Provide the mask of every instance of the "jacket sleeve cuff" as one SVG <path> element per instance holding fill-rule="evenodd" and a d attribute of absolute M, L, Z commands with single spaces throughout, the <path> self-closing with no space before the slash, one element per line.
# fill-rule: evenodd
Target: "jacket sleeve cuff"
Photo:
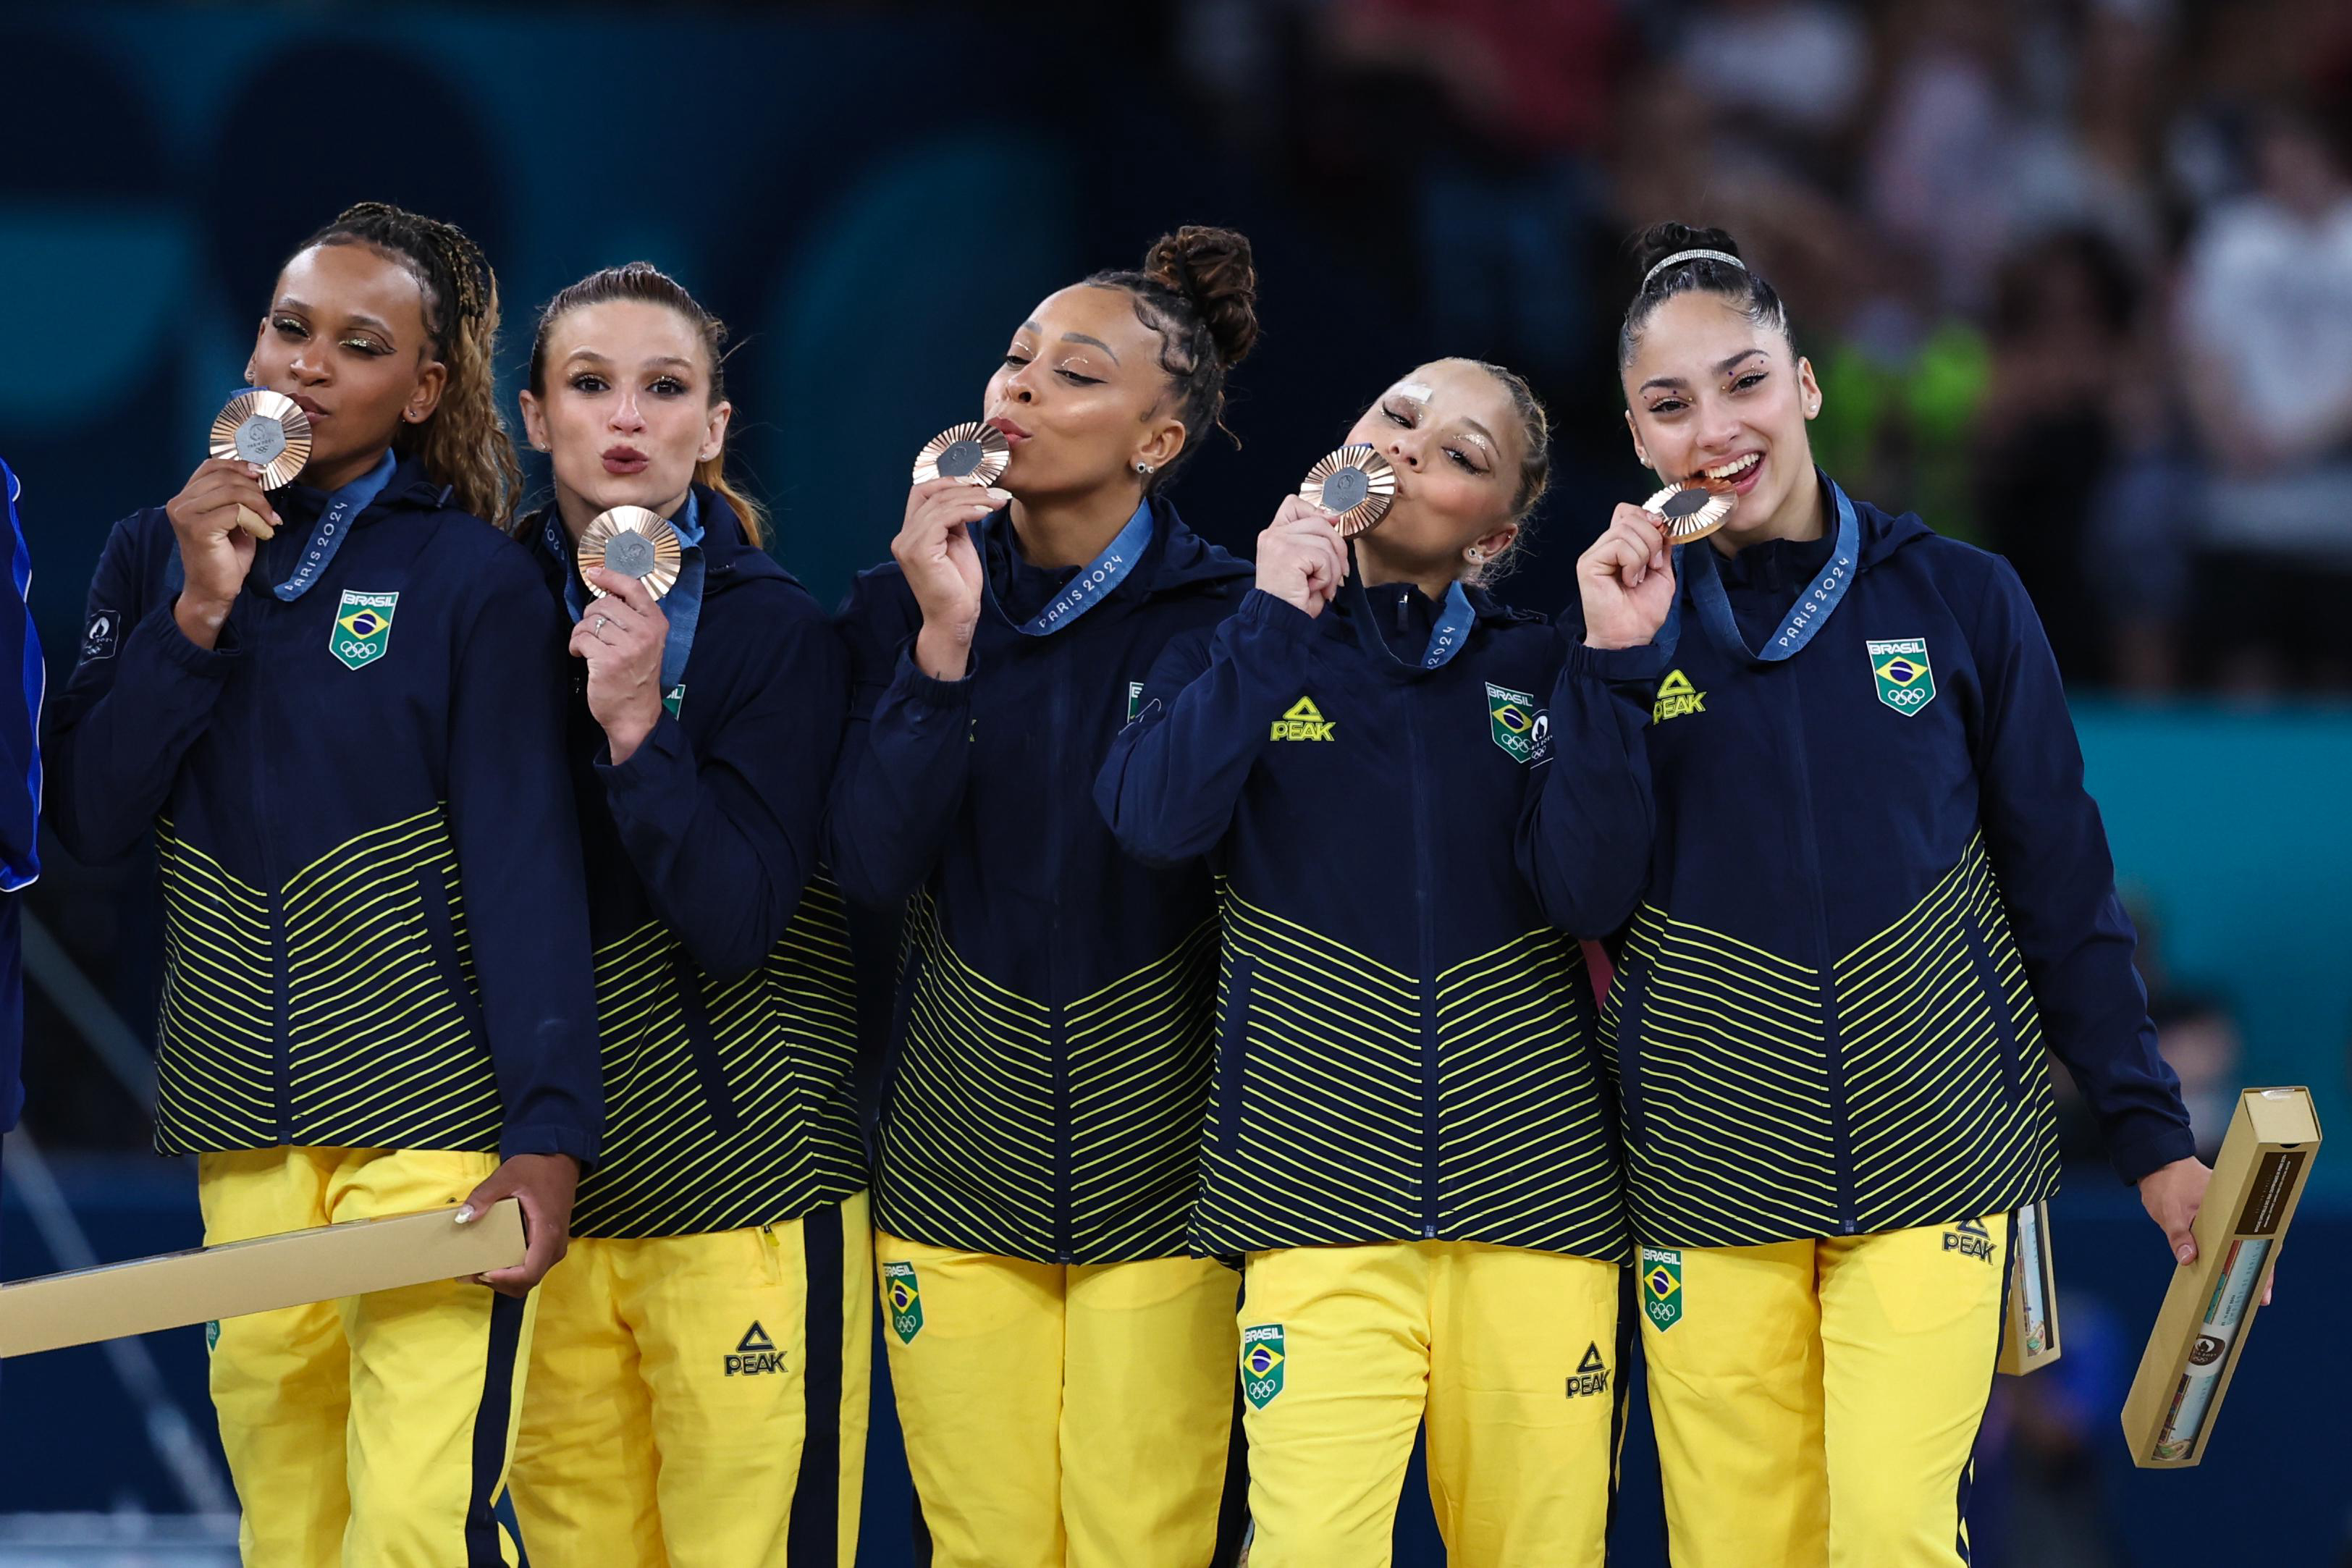
<path fill-rule="evenodd" d="M 2196 1145 L 2192 1129 L 2184 1122 L 2149 1111 L 2136 1111 L 2106 1130 L 2111 1163 L 2125 1184 L 2133 1185 L 2169 1163 L 2196 1156 Z"/>
<path fill-rule="evenodd" d="M 239 655 L 230 622 L 223 625 L 218 646 L 208 650 L 191 642 L 178 626 L 174 611 L 175 597 L 156 605 L 130 638 L 143 651 L 150 651 L 175 668 L 202 677 L 226 677 Z"/>
<path fill-rule="evenodd" d="M 977 649 L 972 650 L 965 676 L 960 680 L 942 680 L 925 673 L 915 662 L 912 638 L 902 650 L 893 682 L 894 689 L 914 702 L 937 709 L 967 708 L 970 703 L 978 668 Z"/>
<path fill-rule="evenodd" d="M 674 800 L 682 783 L 690 784 L 696 774 L 691 745 L 677 720 L 665 708 L 643 742 L 625 762 L 615 763 L 609 760 L 609 747 L 600 749 L 594 770 L 604 784 L 607 799 L 617 813 L 635 814 L 646 804 L 658 805 L 663 800 Z"/>
<path fill-rule="evenodd" d="M 1625 648 L 1606 649 L 1592 647 L 1578 639 L 1569 643 L 1563 668 L 1566 671 L 1614 683 L 1647 682 L 1664 675 L 1673 657 L 1674 647 L 1655 642 Z"/>
<path fill-rule="evenodd" d="M 1244 626 L 1285 637 L 1303 644 L 1313 637 L 1317 619 L 1288 601 L 1260 588 L 1252 588 L 1243 598 L 1235 616 Z"/>
<path fill-rule="evenodd" d="M 594 1165 L 597 1153 L 596 1142 L 577 1127 L 554 1123 L 509 1125 L 501 1131 L 499 1152 L 502 1160 L 526 1155 L 567 1155 L 578 1162 L 584 1170 Z"/>

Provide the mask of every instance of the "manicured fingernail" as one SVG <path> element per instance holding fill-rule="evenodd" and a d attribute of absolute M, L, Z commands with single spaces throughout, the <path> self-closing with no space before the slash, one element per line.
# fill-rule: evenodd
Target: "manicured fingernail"
<path fill-rule="evenodd" d="M 470 1205 L 466 1205 L 459 1208 L 455 1217 L 455 1223 L 461 1225 L 469 1223 L 474 1218 L 474 1212 Z"/>
<path fill-rule="evenodd" d="M 985 491 L 988 498 L 998 502 L 1009 502 L 1012 498 L 1010 492 L 999 488 L 992 487 Z"/>
<path fill-rule="evenodd" d="M 2193 1262 L 2196 1255 L 2192 1245 L 2183 1244 L 2176 1249 L 2176 1257 L 2180 1264 L 2187 1265 Z"/>

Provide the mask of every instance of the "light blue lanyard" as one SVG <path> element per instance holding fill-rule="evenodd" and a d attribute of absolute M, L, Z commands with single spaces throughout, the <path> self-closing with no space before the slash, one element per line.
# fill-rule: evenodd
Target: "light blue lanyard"
<path fill-rule="evenodd" d="M 1444 608 L 1434 624 L 1422 662 L 1424 669 L 1441 668 L 1459 652 L 1465 644 L 1468 632 L 1475 621 L 1475 611 L 1461 583 L 1457 581 L 1449 584 Z"/>
<path fill-rule="evenodd" d="M 330 564 L 359 515 L 375 500 L 388 483 L 397 465 L 393 452 L 388 448 L 372 471 L 330 493 L 294 572 L 286 581 L 276 585 L 273 593 L 282 601 L 291 603 L 309 590 Z"/>
<path fill-rule="evenodd" d="M 1748 662 L 1767 663 L 1788 659 L 1808 644 L 1836 608 L 1852 582 L 1858 559 L 1858 521 L 1852 502 L 1832 481 L 1830 487 L 1836 505 L 1838 523 L 1831 560 L 1801 593 L 1763 651 L 1749 649 L 1736 622 L 1711 544 L 1678 548 L 1676 568 L 1683 571 L 1683 550 L 1701 552 L 1704 564 L 1688 572 L 1691 592 L 1710 637 L 1727 656 Z"/>
<path fill-rule="evenodd" d="M 1037 615 L 1018 628 L 1024 636 L 1042 637 L 1062 630 L 1114 591 L 1132 571 L 1152 541 L 1153 524 L 1150 501 L 1144 501 L 1103 552 L 1048 602 Z M 1017 543 L 1008 540 L 1007 544 L 1017 551 Z"/>
<path fill-rule="evenodd" d="M 702 546 L 705 531 L 699 521 L 698 500 L 690 489 L 685 505 L 668 521 L 682 545 L 679 577 L 659 603 L 668 624 L 662 661 L 661 685 L 667 700 L 680 686 L 698 625 L 705 580 L 706 558 Z M 559 510 L 551 506 L 544 516 L 543 540 L 551 555 L 564 567 L 564 602 L 574 625 L 587 614 L 590 594 L 576 570 L 571 542 L 561 523 Z"/>

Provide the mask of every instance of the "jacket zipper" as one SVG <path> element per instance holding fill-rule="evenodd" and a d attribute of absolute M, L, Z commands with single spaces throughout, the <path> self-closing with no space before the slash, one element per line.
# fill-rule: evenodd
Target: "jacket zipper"
<path fill-rule="evenodd" d="M 1055 999 L 1049 1009 L 1049 1043 L 1054 1078 L 1052 1100 L 1055 1119 L 1054 1191 L 1054 1252 L 1058 1262 L 1074 1262 L 1071 1191 L 1073 1181 L 1073 1146 L 1066 1026 L 1064 1005 Z M 1069 749 L 1069 679 L 1075 655 L 1064 648 L 1059 658 L 1046 657 L 1053 671 L 1048 715 L 1047 822 L 1066 823 L 1062 760 Z M 1062 903 L 1058 893 L 1052 902 L 1047 943 L 1047 996 L 1054 999 L 1062 996 Z M 1061 887 L 1063 868 L 1058 848 L 1048 871 L 1055 889 Z"/>
<path fill-rule="evenodd" d="M 1810 777 L 1809 745 L 1803 710 L 1803 690 L 1792 659 L 1775 667 L 1789 685 L 1788 701 L 1796 742 L 1794 754 L 1798 809 L 1795 814 L 1804 853 L 1820 979 L 1833 1157 L 1837 1171 L 1839 1229 L 1842 1235 L 1854 1235 L 1858 1228 L 1845 1082 L 1834 983 L 1834 961 L 1829 946 L 1822 869 Z"/>
<path fill-rule="evenodd" d="M 261 892 L 269 912 L 272 1001 L 270 1016 L 274 1068 L 271 1092 L 276 1140 L 284 1146 L 296 1143 L 291 1082 L 290 960 L 284 889 L 280 886 L 267 826 L 277 819 L 265 747 L 248 742 L 242 746 L 249 767 L 249 798 L 254 802 L 256 820 L 263 826 L 255 841 L 255 861 L 260 871 Z M 270 672 L 279 662 L 263 642 L 276 628 L 272 617 L 257 613 L 245 618 L 244 625 L 226 624 L 223 630 L 254 645 L 247 658 L 248 679 L 264 681 L 262 708 L 278 700 L 282 689 Z M 249 578 L 258 574 L 249 568 Z"/>
<path fill-rule="evenodd" d="M 1438 1058 L 1433 968 L 1435 943 L 1430 894 L 1433 873 L 1425 807 L 1425 756 L 1415 717 L 1415 688 L 1408 683 L 1399 686 L 1410 754 L 1409 776 L 1416 869 L 1414 897 L 1420 946 L 1422 1063 L 1422 1237 L 1433 1239 L 1438 1234 Z"/>

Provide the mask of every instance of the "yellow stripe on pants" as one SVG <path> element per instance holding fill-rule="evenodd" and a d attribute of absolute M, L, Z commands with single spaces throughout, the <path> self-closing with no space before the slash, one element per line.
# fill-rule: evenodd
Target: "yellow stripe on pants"
<path fill-rule="evenodd" d="M 490 1513 L 511 1453 L 536 1302 L 502 1297 L 479 1285 L 448 1281 L 225 1320 L 215 1326 L 209 1369 L 214 1405 L 241 1508 L 240 1549 L 246 1568 L 485 1568 L 517 1559 Z M 488 1153 L 282 1147 L 199 1155 L 198 1191 L 208 1247 L 288 1230 L 459 1204 L 499 1163 Z"/>
<path fill-rule="evenodd" d="M 1990 1393 L 1999 1340 L 2009 1241 L 2006 1215 L 1938 1226 L 1738 1248 L 1639 1248 L 1638 1298 L 1675 1568 L 1950 1568 L 1965 1563 L 1964 1490 L 1971 1452 Z"/>
<path fill-rule="evenodd" d="M 870 1237 L 865 1194 L 801 1219 L 751 1229 L 646 1239 L 580 1238 L 542 1286 L 529 1392 L 511 1481 L 517 1516 L 533 1563 L 562 1566 L 606 1563 L 692 1568 L 845 1568 L 855 1561 L 866 1442 L 871 1350 Z M 822 1300 L 828 1332 L 811 1343 L 812 1303 Z"/>
<path fill-rule="evenodd" d="M 1218 1542 L 1220 1510 L 1233 1444 L 1235 1273 L 1211 1260 L 1183 1258 L 1101 1265 L 1055 1265 L 936 1247 L 877 1233 L 875 1245 L 889 1373 L 935 1568 L 1203 1568 Z"/>
<path fill-rule="evenodd" d="M 1591 1258 L 1471 1243 L 1424 1241 L 1277 1250 L 1250 1255 L 1239 1321 L 1254 1522 L 1253 1568 L 1368 1568 L 1391 1563 L 1395 1514 L 1416 1431 L 1426 1421 L 1429 1486 L 1440 1530 L 1454 1568 L 1536 1563 L 1596 1568 L 1604 1561 L 1619 1372 L 1616 1344 L 1620 1267 Z"/>

